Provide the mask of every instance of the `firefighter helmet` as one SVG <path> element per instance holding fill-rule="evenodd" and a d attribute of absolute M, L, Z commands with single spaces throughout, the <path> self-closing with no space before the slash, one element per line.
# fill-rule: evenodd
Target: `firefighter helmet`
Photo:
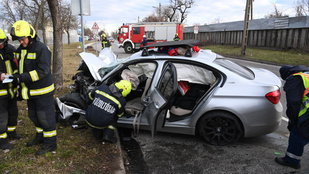
<path fill-rule="evenodd" d="M 107 36 L 106 35 L 106 34 L 103 33 L 101 36 L 102 38 Z"/>
<path fill-rule="evenodd" d="M 19 40 L 24 38 L 25 37 L 29 37 L 34 38 L 36 33 L 35 32 L 34 28 L 27 22 L 22 20 L 15 22 L 12 27 L 10 32 L 10 36 L 11 34 L 13 40 Z"/>
<path fill-rule="evenodd" d="M 178 33 L 175 33 L 175 37 L 179 36 L 178 35 Z"/>
<path fill-rule="evenodd" d="M 0 45 L 7 40 L 7 37 L 2 29 L 0 29 Z"/>
<path fill-rule="evenodd" d="M 121 92 L 123 96 L 124 97 L 125 97 L 131 92 L 131 88 L 132 88 L 131 82 L 130 82 L 126 80 L 120 80 L 119 82 L 115 83 L 115 86 L 119 89 L 121 90 L 122 88 L 122 92 Z"/>

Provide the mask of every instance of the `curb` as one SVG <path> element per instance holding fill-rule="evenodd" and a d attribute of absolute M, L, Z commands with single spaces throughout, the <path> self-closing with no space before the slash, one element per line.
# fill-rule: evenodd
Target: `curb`
<path fill-rule="evenodd" d="M 116 127 L 115 131 L 115 135 L 117 139 L 116 145 L 118 149 L 119 152 L 118 163 L 120 170 L 116 171 L 115 170 L 115 174 L 126 174 L 124 163 L 123 158 L 122 150 L 120 142 L 119 133 L 118 135 L 118 130 Z"/>

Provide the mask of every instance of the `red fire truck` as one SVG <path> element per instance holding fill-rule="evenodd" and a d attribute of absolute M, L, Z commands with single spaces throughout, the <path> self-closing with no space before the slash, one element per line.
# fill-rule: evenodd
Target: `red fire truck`
<path fill-rule="evenodd" d="M 167 22 L 146 22 L 142 23 L 135 23 L 123 24 L 119 29 L 118 34 L 119 48 L 123 47 L 126 53 L 131 53 L 134 51 L 140 50 L 141 46 L 141 43 L 143 39 L 144 34 L 147 38 L 147 45 L 157 42 L 161 42 L 172 41 L 175 36 L 177 32 L 179 37 L 182 41 L 183 33 L 183 25 L 175 23 Z"/>

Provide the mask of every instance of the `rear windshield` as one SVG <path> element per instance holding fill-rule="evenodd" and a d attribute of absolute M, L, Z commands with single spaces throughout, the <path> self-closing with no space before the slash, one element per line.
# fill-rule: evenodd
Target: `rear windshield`
<path fill-rule="evenodd" d="M 235 73 L 241 76 L 250 80 L 253 80 L 254 78 L 254 74 L 250 69 L 246 67 L 231 61 L 226 59 L 217 58 L 214 62 L 215 63 Z"/>

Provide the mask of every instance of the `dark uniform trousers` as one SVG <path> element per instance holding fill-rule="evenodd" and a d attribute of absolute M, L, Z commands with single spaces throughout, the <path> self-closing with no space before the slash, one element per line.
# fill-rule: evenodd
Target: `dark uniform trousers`
<path fill-rule="evenodd" d="M 44 95 L 37 98 L 32 98 L 27 100 L 28 108 L 28 115 L 30 119 L 34 124 L 36 127 L 37 133 L 43 133 L 44 143 L 45 144 L 56 144 L 56 126 L 55 128 L 56 123 L 55 114 L 53 105 L 53 95 Z"/>
<path fill-rule="evenodd" d="M 16 98 L 12 98 L 14 99 L 1 99 L 0 102 L 0 135 L 1 135 L 8 131 L 14 131 L 16 127 L 17 123 L 18 111 L 17 105 Z M 8 128 L 9 130 L 6 129 Z"/>

